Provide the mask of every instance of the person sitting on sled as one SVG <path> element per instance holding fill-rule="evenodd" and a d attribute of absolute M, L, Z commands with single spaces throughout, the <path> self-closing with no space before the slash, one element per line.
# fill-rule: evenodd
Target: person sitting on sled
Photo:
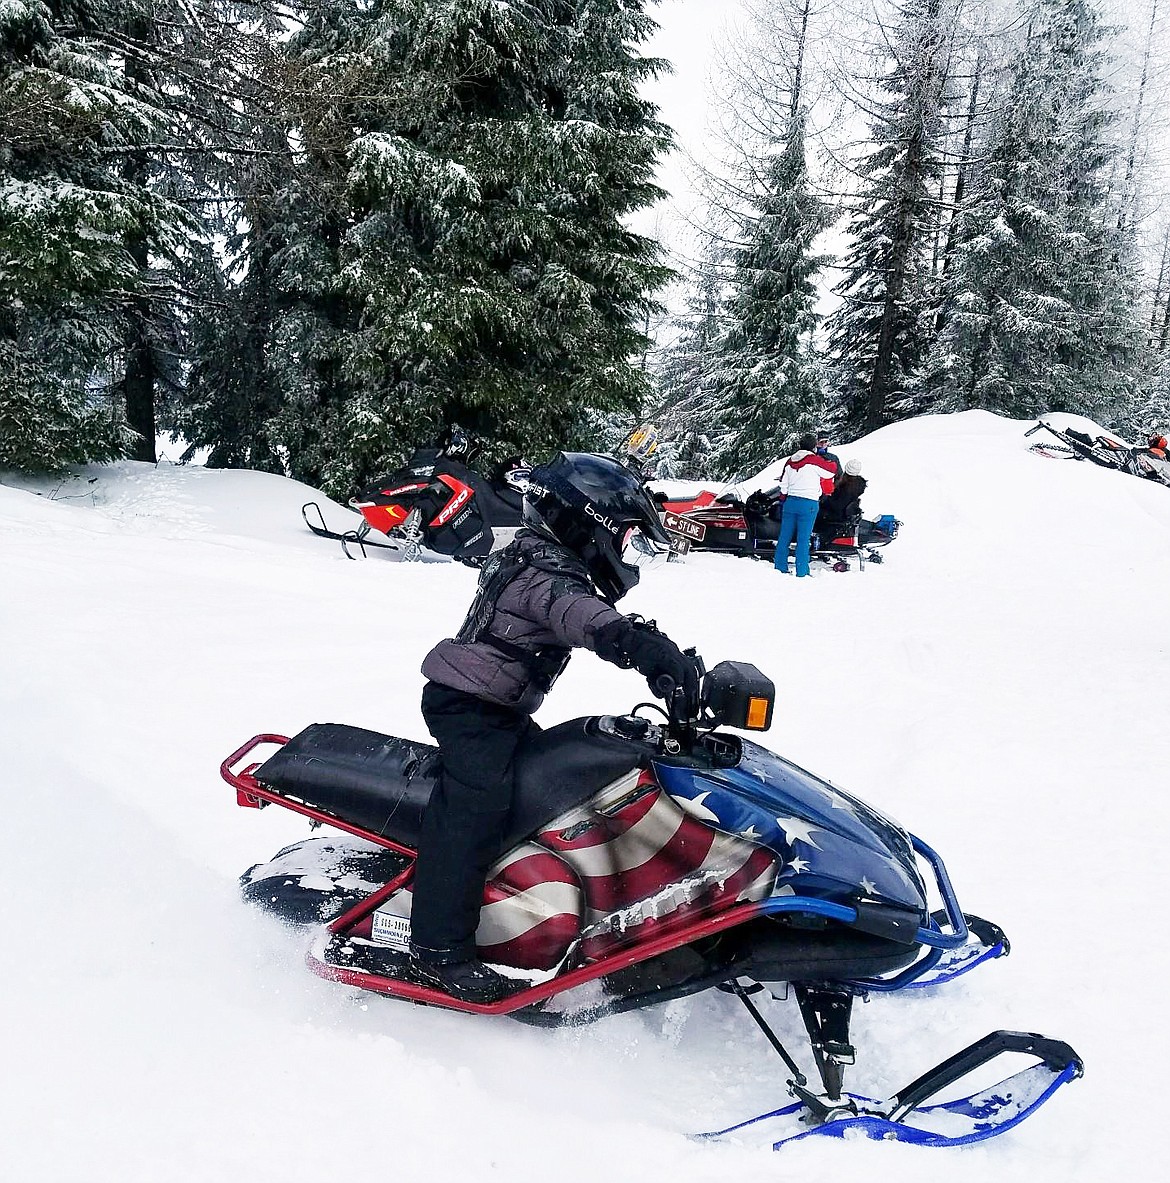
<path fill-rule="evenodd" d="M 517 985 L 478 959 L 475 938 L 488 868 L 496 858 L 513 797 L 514 764 L 518 750 L 536 727 L 531 718 L 576 648 L 584 647 L 620 667 L 637 669 L 658 696 L 677 686 L 691 718 L 699 712 L 699 658 L 685 653 L 652 623 L 619 613 L 612 605 L 639 582 L 640 567 L 666 560 L 670 545 L 655 508 L 637 477 L 617 460 L 599 455 L 564 453 L 532 471 L 523 504 L 524 526 L 510 545 L 490 556 L 482 569 L 477 593 L 457 637 L 439 642 L 424 659 L 423 716 L 440 749 L 441 775 L 424 814 L 412 887 L 411 971 L 418 981 L 462 1001 L 486 1004 L 501 999 Z"/>
<path fill-rule="evenodd" d="M 867 487 L 867 481 L 861 474 L 860 461 L 851 460 L 845 464 L 843 474 L 838 479 L 831 494 L 822 498 L 814 529 L 818 533 L 823 544 L 837 534 L 844 533 L 849 524 L 860 516 L 860 500 Z"/>

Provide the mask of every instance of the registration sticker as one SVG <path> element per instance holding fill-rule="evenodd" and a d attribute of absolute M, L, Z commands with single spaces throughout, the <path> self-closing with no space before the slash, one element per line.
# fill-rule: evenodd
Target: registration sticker
<path fill-rule="evenodd" d="M 379 909 L 373 913 L 371 938 L 374 943 L 409 952 L 411 929 L 410 917 Z"/>

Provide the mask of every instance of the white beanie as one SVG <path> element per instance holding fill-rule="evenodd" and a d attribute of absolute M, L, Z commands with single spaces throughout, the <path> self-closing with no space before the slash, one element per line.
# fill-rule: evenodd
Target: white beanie
<path fill-rule="evenodd" d="M 859 461 L 855 459 L 847 462 L 845 466 L 845 471 L 847 474 L 856 476 L 861 474 L 861 465 Z"/>

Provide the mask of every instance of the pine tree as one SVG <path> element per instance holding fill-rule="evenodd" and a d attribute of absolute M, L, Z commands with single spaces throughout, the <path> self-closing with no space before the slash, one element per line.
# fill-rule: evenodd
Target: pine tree
<path fill-rule="evenodd" d="M 932 279 L 932 251 L 938 224 L 938 192 L 944 169 L 944 111 L 949 98 L 950 49 L 956 17 L 954 0 L 901 0 L 893 27 L 885 37 L 892 63 L 880 82 L 881 94 L 872 105 L 871 138 L 875 147 L 859 167 L 864 182 L 850 228 L 852 244 L 844 263 L 845 277 L 835 290 L 843 300 L 828 322 L 830 349 L 841 399 L 833 417 L 853 435 L 914 412 L 921 368 L 930 340 L 935 296 Z"/>
<path fill-rule="evenodd" d="M 1012 67 L 1009 91 L 991 140 L 987 162 L 976 179 L 946 287 L 943 330 L 934 362 L 940 409 L 986 408 L 1021 418 L 1052 410 L 1081 412 L 1107 424 L 1130 410 L 1142 345 L 1135 307 L 1132 239 L 1107 180 L 1118 155 L 1104 86 L 1107 35 L 1090 0 L 1038 0 L 1027 43 Z"/>
<path fill-rule="evenodd" d="M 291 118 L 283 103 L 291 81 L 284 75 L 283 46 L 287 36 L 276 4 L 225 0 L 226 11 L 215 38 L 221 70 L 214 89 L 234 95 L 234 103 L 213 105 L 220 114 L 214 125 L 203 124 L 201 131 L 217 151 L 195 158 L 208 164 L 191 179 L 214 249 L 207 245 L 188 254 L 183 276 L 189 307 L 182 344 L 188 365 L 181 395 L 164 404 L 165 426 L 192 443 L 209 449 L 206 464 L 211 467 L 241 467 L 283 473 L 287 468 L 274 425 L 283 403 L 279 325 L 286 311 L 296 305 L 295 266 L 289 267 L 287 253 L 299 217 L 312 216 L 313 206 L 290 144 Z"/>
<path fill-rule="evenodd" d="M 124 167 L 140 145 L 165 132 L 167 118 L 160 106 L 127 81 L 125 46 L 111 47 L 109 34 L 124 26 L 131 14 L 126 5 L 32 0 L 8 0 L 0 9 L 0 292 L 0 463 L 32 471 L 114 457 L 132 442 L 119 407 L 108 400 L 135 304 L 146 294 L 140 251 L 174 256 L 189 227 L 183 211 L 142 183 L 142 178 Z"/>
<path fill-rule="evenodd" d="M 813 252 L 814 239 L 831 223 L 828 208 L 813 192 L 806 161 L 806 67 L 812 0 L 778 0 L 753 11 L 748 38 L 733 45 L 726 65 L 727 91 L 721 99 L 730 123 L 723 138 L 736 163 L 707 178 L 712 192 L 706 232 L 709 254 L 692 301 L 689 328 L 660 362 L 660 384 L 672 402 L 663 419 L 670 463 L 686 462 L 694 476 L 726 478 L 759 470 L 819 419 L 824 409 L 821 370 L 814 344 L 816 276 L 826 259 Z"/>
<path fill-rule="evenodd" d="M 661 63 L 633 52 L 653 28 L 643 1 L 493 0 L 334 0 L 304 8 L 305 24 L 288 43 L 281 81 L 296 177 L 252 229 L 268 243 L 268 281 L 283 309 L 265 348 L 276 394 L 265 411 L 263 434 L 296 476 L 340 494 L 400 461 L 402 454 L 453 420 L 488 440 L 490 451 L 538 452 L 587 443 L 591 412 L 640 407 L 649 381 L 631 361 L 646 344 L 640 328 L 653 291 L 667 277 L 655 244 L 627 230 L 625 216 L 659 198 L 652 171 L 669 134 L 637 88 Z M 215 419 L 202 384 L 206 418 Z"/>
<path fill-rule="evenodd" d="M 725 475 L 752 474 L 766 465 L 823 417 L 825 400 L 819 364 L 811 343 L 817 321 L 815 276 L 826 260 L 813 252 L 813 241 L 831 222 L 825 205 L 810 191 L 806 166 L 803 112 L 791 113 L 782 147 L 763 169 L 763 191 L 756 207 L 739 218 L 743 243 L 729 250 L 731 294 L 725 305 L 726 326 L 709 381 L 716 405 L 715 422 L 726 429 L 724 440 L 711 459 L 714 468 Z"/>
<path fill-rule="evenodd" d="M 659 477 L 703 480 L 722 476 L 712 465 L 712 458 L 728 441 L 726 432 L 715 417 L 718 400 L 708 381 L 714 365 L 716 347 L 721 334 L 721 291 L 724 283 L 718 266 L 708 259 L 695 273 L 681 313 L 671 319 L 675 337 L 658 355 L 653 368 L 658 392 L 649 417 L 659 429 L 661 441 L 654 458 L 654 471 Z"/>

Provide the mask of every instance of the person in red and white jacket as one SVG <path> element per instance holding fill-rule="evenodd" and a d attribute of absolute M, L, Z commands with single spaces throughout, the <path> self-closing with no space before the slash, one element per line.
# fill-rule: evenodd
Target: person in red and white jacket
<path fill-rule="evenodd" d="M 784 499 L 779 536 L 774 561 L 775 568 L 782 573 L 788 574 L 789 545 L 796 540 L 796 573 L 798 577 L 809 576 L 811 534 L 822 496 L 833 492 L 837 465 L 816 453 L 814 436 L 805 434 L 799 441 L 798 450 L 790 456 L 782 472 L 780 490 Z"/>

